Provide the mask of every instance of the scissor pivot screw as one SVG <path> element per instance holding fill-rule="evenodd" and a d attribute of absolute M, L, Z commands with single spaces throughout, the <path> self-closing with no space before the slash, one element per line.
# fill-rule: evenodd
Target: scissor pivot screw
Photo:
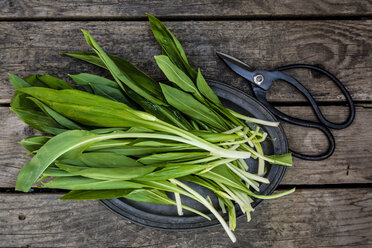
<path fill-rule="evenodd" d="M 254 77 L 254 82 L 258 85 L 262 84 L 264 81 L 264 76 L 260 74 L 259 74 L 255 76 Z"/>

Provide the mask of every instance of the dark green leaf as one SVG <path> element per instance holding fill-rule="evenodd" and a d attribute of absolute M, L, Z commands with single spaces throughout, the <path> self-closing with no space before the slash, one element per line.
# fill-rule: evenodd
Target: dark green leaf
<path fill-rule="evenodd" d="M 42 146 L 50 139 L 50 137 L 44 136 L 31 136 L 22 140 L 20 143 L 23 147 L 29 151 L 34 151 L 38 150 Z"/>
<path fill-rule="evenodd" d="M 44 176 L 51 177 L 59 177 L 74 176 L 74 175 L 64 170 L 60 169 L 56 167 L 48 167 L 43 173 L 42 175 Z"/>
<path fill-rule="evenodd" d="M 142 87 L 136 82 L 134 81 L 122 72 L 115 63 L 103 50 L 98 44 L 90 35 L 87 31 L 83 30 L 82 31 L 89 46 L 91 46 L 99 57 L 105 64 L 107 68 L 111 73 L 116 81 L 121 87 L 124 91 L 123 83 L 126 85 L 138 94 L 144 97 L 153 103 L 161 105 L 167 105 L 159 98 L 162 95 L 155 95 L 154 92 Z"/>
<path fill-rule="evenodd" d="M 48 116 L 42 111 L 39 108 L 34 102 L 29 99 L 27 95 L 20 92 L 16 92 L 11 102 L 11 110 L 24 122 L 33 128 L 43 133 L 49 133 L 55 135 L 66 131 L 63 126 L 59 125 L 56 121 Z"/>
<path fill-rule="evenodd" d="M 158 66 L 163 72 L 169 81 L 173 82 L 175 84 L 179 87 L 184 91 L 191 93 L 196 93 L 197 90 L 192 80 L 184 72 L 171 62 L 167 56 L 163 55 L 158 55 L 160 56 L 155 56 L 155 60 Z"/>
<path fill-rule="evenodd" d="M 132 189 L 118 189 L 116 190 L 73 190 L 61 197 L 59 200 L 95 200 L 110 199 L 122 197 L 126 196 L 128 194 L 134 190 Z"/>
<path fill-rule="evenodd" d="M 57 163 L 56 165 L 60 168 L 72 174 L 86 177 L 91 178 L 103 180 L 128 180 L 140 177 L 150 173 L 156 169 L 156 166 L 129 166 L 110 168 L 87 167 L 75 166 Z"/>
<path fill-rule="evenodd" d="M 209 155 L 209 152 L 167 152 L 169 153 L 164 153 L 154 154 L 144 157 L 141 158 L 137 161 L 146 164 L 155 164 L 165 162 L 183 162 L 185 161 L 197 159 L 205 157 Z"/>
<path fill-rule="evenodd" d="M 196 173 L 208 167 L 210 165 L 206 164 L 196 164 L 188 165 L 181 164 L 177 165 L 172 165 L 168 167 L 162 169 L 148 174 L 137 179 L 137 180 L 146 181 L 154 181 L 172 179 Z"/>
<path fill-rule="evenodd" d="M 17 76 L 10 73 L 8 73 L 9 78 L 12 85 L 16 90 L 19 89 L 26 87 L 30 87 L 33 85 L 31 85 L 25 81 L 21 78 L 17 77 Z"/>
<path fill-rule="evenodd" d="M 165 25 L 152 15 L 147 14 L 149 19 L 151 28 L 154 35 L 156 39 L 162 47 L 162 52 L 166 54 L 177 67 L 182 70 L 190 76 L 193 80 L 196 79 L 196 75 L 197 75 L 196 71 L 192 69 L 188 62 L 184 51 L 180 43 L 173 34 L 169 31 Z"/>
<path fill-rule="evenodd" d="M 116 167 L 137 166 L 137 167 L 142 166 L 141 163 L 140 163 L 133 159 L 124 155 L 115 154 L 115 153 L 93 152 L 87 152 L 80 155 L 79 158 L 82 162 L 88 166 L 93 167 L 108 167 L 112 168 Z"/>
<path fill-rule="evenodd" d="M 201 93 L 203 95 L 209 100 L 213 103 L 217 105 L 222 106 L 222 104 L 219 99 L 218 97 L 213 91 L 207 83 L 203 76 L 202 75 L 199 68 L 197 76 L 197 85 L 198 89 Z"/>
<path fill-rule="evenodd" d="M 89 178 L 78 176 L 74 176 L 70 177 L 58 177 L 48 182 L 43 184 L 43 187 L 48 188 L 53 188 L 73 190 L 101 190 L 122 189 L 132 189 L 145 187 L 146 185 L 134 182 L 128 181 L 106 181 Z"/>
<path fill-rule="evenodd" d="M 214 112 L 194 98 L 193 96 L 187 93 L 167 85 L 161 84 L 162 91 L 168 103 L 180 111 L 189 116 L 196 119 L 206 123 L 207 124 L 212 127 L 226 130 L 224 123 L 221 123 L 219 117 L 214 114 Z"/>
<path fill-rule="evenodd" d="M 77 130 L 73 130 L 62 133 L 52 138 L 41 147 L 36 155 L 25 165 L 23 167 L 18 175 L 16 186 L 16 190 L 27 192 L 29 191 L 32 185 L 39 177 L 44 171 L 47 167 L 63 154 L 69 151 L 78 147 L 85 146 L 92 142 L 96 141 L 97 135 L 94 134 L 87 131 Z"/>
<path fill-rule="evenodd" d="M 27 97 L 31 100 L 47 115 L 51 118 L 53 119 L 60 125 L 67 129 L 70 129 L 75 130 L 73 129 L 81 130 L 85 128 L 83 128 L 74 122 L 63 116 L 47 106 L 37 99 L 33 97 Z"/>
<path fill-rule="evenodd" d="M 267 155 L 265 156 L 271 159 L 275 161 L 271 163 L 274 164 L 278 164 L 286 166 L 292 166 L 292 153 L 284 153 L 286 154 L 274 155 Z"/>
<path fill-rule="evenodd" d="M 73 89 L 73 87 L 71 85 L 64 81 L 60 79 L 53 76 L 46 74 L 42 74 L 44 75 L 38 75 L 36 76 L 39 81 L 45 84 L 48 88 L 57 89 Z"/>

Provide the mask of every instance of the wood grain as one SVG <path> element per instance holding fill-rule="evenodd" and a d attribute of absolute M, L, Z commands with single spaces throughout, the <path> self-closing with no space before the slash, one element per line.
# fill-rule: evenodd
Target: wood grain
<path fill-rule="evenodd" d="M 336 150 L 332 157 L 326 160 L 314 162 L 294 159 L 294 166 L 288 169 L 284 178 L 281 184 L 321 184 L 356 183 L 372 183 L 372 169 L 371 165 L 372 155 L 371 151 L 372 145 L 370 123 L 372 123 L 372 109 L 370 105 L 358 105 L 357 110 L 356 118 L 352 126 L 346 129 L 333 132 L 336 139 Z M 0 187 L 14 187 L 17 175 L 21 167 L 28 160 L 21 157 L 26 151 L 17 142 L 26 137 L 35 134 L 33 130 L 25 124 L 24 124 L 7 108 L 0 108 L 0 119 L 3 120 L 0 124 L 0 135 L 1 139 L 0 146 Z M 327 140 L 320 131 L 311 129 L 292 126 L 285 124 L 283 125 L 289 141 L 290 147 L 305 152 L 312 154 L 322 153 L 327 147 Z M 328 106 L 322 108 L 326 117 L 333 121 L 340 122 L 346 118 L 347 108 L 340 106 Z M 302 117 L 307 116 L 312 120 L 311 111 L 306 107 L 280 107 L 281 110 L 294 116 Z"/>
<path fill-rule="evenodd" d="M 298 190 L 293 194 L 276 200 L 266 201 L 256 209 L 252 216 L 252 221 L 248 224 L 243 217 L 238 221 L 235 233 L 239 242 L 233 245 L 221 227 L 215 227 L 204 230 L 181 232 L 173 232 L 157 230 L 138 226 L 125 220 L 106 209 L 103 205 L 96 201 L 58 201 L 60 195 L 50 194 L 0 194 L 0 247 L 18 247 L 22 246 L 39 247 L 159 247 L 211 247 L 215 248 L 238 247 L 274 247 L 278 248 L 297 247 L 372 247 L 372 193 L 370 189 L 326 189 Z"/>
<path fill-rule="evenodd" d="M 314 0 L 306 1 L 285 0 L 247 1 L 229 0 L 231 1 L 215 0 L 176 0 L 158 1 L 104 0 L 59 1 L 45 0 L 5 0 L 0 2 L 0 18 L 33 18 L 37 17 L 42 18 L 93 18 L 133 18 L 137 17 L 144 18 L 146 12 L 163 17 L 187 17 L 192 18 L 199 17 L 204 18 L 209 17 L 238 18 L 249 18 L 263 17 L 267 18 L 276 17 L 330 16 L 368 15 L 372 13 L 372 2 L 368 0 L 336 0 L 318 1 Z"/>
<path fill-rule="evenodd" d="M 229 83 L 249 92 L 249 83 L 235 75 L 215 56 L 215 51 L 222 51 L 238 57 L 255 67 L 268 69 L 292 63 L 300 63 L 321 64 L 341 79 L 356 101 L 372 101 L 372 90 L 370 86 L 372 75 L 372 20 L 353 21 L 187 21 L 165 22 L 179 39 L 183 45 L 191 63 L 195 68 L 200 67 L 206 77 Z M 13 91 L 8 82 L 7 73 L 11 72 L 20 76 L 45 72 L 65 78 L 67 73 L 92 72 L 107 75 L 104 71 L 76 60 L 58 55 L 58 52 L 89 50 L 80 31 L 81 27 L 87 29 L 106 51 L 124 57 L 156 79 L 165 78 L 154 63 L 153 56 L 160 54 L 160 49 L 152 35 L 147 22 L 136 21 L 100 22 L 67 22 L 2 22 L 0 32 L 0 104 L 9 102 Z M 318 101 L 340 101 L 344 99 L 341 93 L 331 82 L 315 73 L 300 71 L 293 75 L 307 87 Z M 303 101 L 303 97 L 292 88 L 282 83 L 276 83 L 270 91 L 269 99 L 274 102 L 288 102 Z"/>

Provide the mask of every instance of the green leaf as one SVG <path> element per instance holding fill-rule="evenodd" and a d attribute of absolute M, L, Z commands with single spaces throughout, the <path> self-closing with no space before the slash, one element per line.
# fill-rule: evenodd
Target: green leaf
<path fill-rule="evenodd" d="M 122 197 L 126 196 L 128 194 L 134 190 L 132 189 L 118 189 L 116 190 L 73 190 L 69 192 L 60 198 L 58 199 L 61 200 L 95 200 L 110 199 Z"/>
<path fill-rule="evenodd" d="M 62 155 L 67 152 L 78 147 L 85 146 L 92 142 L 97 141 L 97 135 L 94 134 L 87 131 L 79 130 L 74 130 L 62 133 L 52 138 L 41 147 L 36 155 L 25 165 L 23 167 L 18 175 L 16 186 L 16 190 L 27 192 L 29 191 L 32 185 L 39 177 L 44 171 L 47 167 Z"/>
<path fill-rule="evenodd" d="M 131 107 L 136 108 L 129 100 L 125 95 L 116 82 L 106 79 L 106 78 L 86 73 L 82 73 L 77 75 L 69 75 L 76 83 L 84 87 L 85 89 L 90 88 L 89 92 L 94 94 L 99 95 L 112 100 L 122 102 Z"/>
<path fill-rule="evenodd" d="M 128 180 L 140 177 L 150 173 L 157 168 L 154 166 L 130 166 L 110 168 L 101 168 L 97 167 L 93 168 L 89 167 L 73 166 L 59 163 L 55 164 L 60 168 L 72 174 L 86 177 L 91 178 L 103 180 Z"/>
<path fill-rule="evenodd" d="M 132 146 L 116 147 L 104 149 L 99 149 L 95 151 L 108 152 L 110 152 L 123 155 L 130 156 L 138 156 L 145 155 L 162 152 L 179 151 L 185 151 L 201 150 L 197 148 L 190 145 L 183 145 L 185 146 L 169 147 L 134 147 Z M 91 151 L 90 147 L 85 151 Z"/>
<path fill-rule="evenodd" d="M 191 68 L 188 62 L 184 51 L 180 43 L 173 34 L 169 31 L 165 25 L 152 15 L 147 14 L 149 19 L 150 25 L 153 33 L 156 39 L 162 47 L 162 52 L 166 54 L 177 67 L 182 70 L 186 73 L 194 80 L 197 74 L 195 70 Z"/>
<path fill-rule="evenodd" d="M 90 167 L 106 167 L 113 168 L 117 167 L 136 166 L 142 166 L 142 164 L 131 158 L 124 155 L 114 154 L 116 153 L 94 152 L 85 152 L 87 153 L 82 153 L 79 157 L 80 160 L 85 164 Z"/>
<path fill-rule="evenodd" d="M 152 92 L 147 89 L 141 87 L 138 83 L 134 81 L 123 73 L 118 67 L 115 63 L 103 50 L 94 39 L 90 35 L 88 31 L 82 30 L 83 33 L 88 44 L 96 53 L 99 57 L 104 63 L 107 68 L 111 73 L 118 84 L 124 90 L 123 82 L 126 85 L 138 94 L 144 97 L 150 101 L 155 104 L 162 105 L 167 105 L 160 98 L 159 100 L 159 95 L 156 95 Z"/>
<path fill-rule="evenodd" d="M 154 154 L 147 156 L 143 157 L 136 161 L 143 163 L 144 164 L 155 164 L 165 162 L 171 162 L 169 161 L 176 162 L 180 162 L 197 159 L 202 158 L 209 155 L 209 152 L 169 152 L 165 153 Z"/>
<path fill-rule="evenodd" d="M 233 140 L 242 137 L 236 134 L 232 134 L 216 133 L 212 133 L 208 131 L 202 130 L 201 131 L 197 130 L 192 130 L 191 133 L 200 137 L 210 142 L 214 143 L 226 141 L 231 140 Z"/>
<path fill-rule="evenodd" d="M 48 116 L 42 111 L 39 108 L 34 102 L 29 99 L 27 95 L 17 91 L 13 97 L 11 102 L 11 106 L 10 110 L 11 110 L 24 122 L 33 128 L 43 133 L 49 133 L 55 135 L 66 131 L 63 126 L 59 125 L 56 121 Z"/>
<path fill-rule="evenodd" d="M 222 106 L 222 104 L 217 96 L 210 87 L 202 75 L 200 71 L 200 69 L 198 69 L 197 80 L 197 87 L 198 89 L 201 93 L 203 95 L 209 100 L 213 103 L 217 105 Z"/>
<path fill-rule="evenodd" d="M 34 151 L 38 150 L 42 146 L 50 139 L 50 137 L 44 136 L 31 136 L 24 139 L 20 142 L 19 142 L 23 147 L 29 151 Z"/>
<path fill-rule="evenodd" d="M 186 118 L 182 115 L 182 113 L 170 106 L 163 106 L 155 104 L 143 97 L 139 95 L 130 89 L 126 87 L 126 91 L 130 98 L 144 109 L 146 112 L 151 114 L 155 116 L 161 120 L 171 123 L 183 129 L 187 130 L 192 129 L 191 125 L 189 123 Z"/>
<path fill-rule="evenodd" d="M 122 189 L 132 189 L 145 187 L 146 185 L 134 182 L 128 181 L 106 181 L 89 178 L 78 176 L 73 176 L 69 177 L 58 177 L 48 182 L 43 184 L 43 187 L 48 188 L 54 188 L 72 190 L 101 190 Z"/>
<path fill-rule="evenodd" d="M 74 122 L 63 116 L 47 106 L 37 99 L 33 97 L 27 97 L 31 100 L 46 114 L 53 119 L 60 125 L 68 129 L 74 129 L 81 130 L 85 128 L 83 128 Z"/>
<path fill-rule="evenodd" d="M 167 85 L 161 84 L 162 91 L 168 103 L 177 109 L 190 117 L 201 121 L 212 127 L 220 129 L 226 130 L 227 128 L 214 113 L 214 112 L 204 105 L 197 100 L 191 95 L 182 91 Z"/>
<path fill-rule="evenodd" d="M 151 92 L 161 98 L 161 91 L 159 86 L 157 82 L 141 71 L 136 67 L 129 62 L 119 57 L 112 55 L 108 55 L 110 58 L 117 66 L 122 73 L 145 89 Z M 62 54 L 77 58 L 96 65 L 101 67 L 107 69 L 105 64 L 96 53 L 92 52 L 86 52 L 78 52 L 62 53 Z"/>
<path fill-rule="evenodd" d="M 198 164 L 188 165 L 180 164 L 178 165 L 176 164 L 170 166 L 166 165 L 167 167 L 157 171 L 148 174 L 137 179 L 137 180 L 146 181 L 155 181 L 171 179 L 181 177 L 195 173 L 200 171 L 208 167 L 210 165 L 206 164 Z"/>
<path fill-rule="evenodd" d="M 57 89 L 73 89 L 73 87 L 71 85 L 64 81 L 60 79 L 53 76 L 46 74 L 42 74 L 44 75 L 38 75 L 36 76 L 39 81 L 45 84 L 48 88 Z"/>
<path fill-rule="evenodd" d="M 33 85 L 31 85 L 22 79 L 18 77 L 17 76 L 10 73 L 8 73 L 9 78 L 12 85 L 16 90 L 19 89 L 26 87 L 30 87 Z"/>
<path fill-rule="evenodd" d="M 179 87 L 184 91 L 191 93 L 196 93 L 197 90 L 192 80 L 181 70 L 171 62 L 167 56 L 163 55 L 158 55 L 160 56 L 155 56 L 155 60 L 158 66 L 163 72 L 169 81 L 173 82 L 175 84 Z"/>
<path fill-rule="evenodd" d="M 56 90 L 38 87 L 29 87 L 17 90 L 38 99 L 60 114 L 82 125 L 100 127 L 124 127 L 141 126 L 150 128 L 153 126 L 150 118 L 156 119 L 149 114 L 134 110 L 122 103 L 117 102 L 79 90 Z"/>
<path fill-rule="evenodd" d="M 266 155 L 266 157 L 271 159 L 275 161 L 270 164 L 278 164 L 286 166 L 292 166 L 292 153 L 284 153 L 286 154 L 274 155 Z"/>
<path fill-rule="evenodd" d="M 68 172 L 63 170 L 56 167 L 48 167 L 43 173 L 42 175 L 45 177 L 45 176 L 50 177 L 61 177 L 70 176 L 74 176 L 74 175 Z"/>
<path fill-rule="evenodd" d="M 31 87 L 48 87 L 37 77 L 40 75 L 36 74 L 32 74 L 34 75 L 27 76 L 22 79 L 27 82 L 30 86 L 27 87 L 33 86 Z"/>

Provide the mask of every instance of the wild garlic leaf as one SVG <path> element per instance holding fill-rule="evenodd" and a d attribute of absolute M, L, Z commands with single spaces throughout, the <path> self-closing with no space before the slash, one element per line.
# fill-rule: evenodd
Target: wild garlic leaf
<path fill-rule="evenodd" d="M 133 189 L 116 189 L 112 190 L 73 190 L 67 193 L 58 200 L 97 200 L 110 199 L 123 197 L 133 191 Z"/>
<path fill-rule="evenodd" d="M 191 68 L 188 62 L 184 51 L 180 43 L 172 33 L 168 29 L 165 25 L 152 15 L 147 14 L 149 19 L 150 25 L 154 36 L 161 46 L 162 48 L 162 52 L 166 54 L 177 67 L 182 70 L 186 73 L 195 81 L 197 74 L 195 70 Z"/>
<path fill-rule="evenodd" d="M 166 152 L 168 153 L 164 153 L 152 154 L 148 156 L 143 157 L 137 160 L 139 162 L 143 164 L 155 164 L 165 162 L 180 162 L 197 159 L 202 158 L 209 155 L 209 153 L 207 152 Z"/>
<path fill-rule="evenodd" d="M 33 97 L 29 97 L 29 99 L 33 101 L 43 112 L 53 119 L 60 125 L 68 129 L 74 130 L 75 129 L 80 130 L 85 129 L 81 127 L 81 126 L 65 117 L 47 106 L 37 99 Z"/>
<path fill-rule="evenodd" d="M 22 88 L 27 87 L 31 87 L 32 85 L 26 82 L 26 81 L 21 78 L 20 78 L 17 76 L 10 73 L 8 73 L 9 78 L 12 85 L 16 90 Z"/>
<path fill-rule="evenodd" d="M 96 53 L 105 64 L 107 68 L 111 73 L 114 78 L 119 85 L 124 90 L 123 84 L 127 85 L 130 88 L 138 94 L 144 97 L 153 103 L 161 105 L 167 105 L 160 98 L 159 100 L 159 95 L 155 95 L 154 93 L 143 88 L 139 86 L 137 82 L 134 81 L 123 73 L 118 67 L 115 63 L 104 51 L 98 44 L 90 35 L 88 31 L 82 30 L 82 31 L 89 46 L 91 46 Z"/>
<path fill-rule="evenodd" d="M 58 124 L 55 120 L 51 118 L 42 111 L 39 108 L 34 102 L 29 99 L 27 95 L 17 91 L 13 97 L 10 106 L 11 106 L 10 110 L 11 110 L 24 122 L 33 128 L 43 133 L 47 133 L 55 135 L 67 131 L 64 127 Z"/>
<path fill-rule="evenodd" d="M 183 115 L 182 113 L 170 106 L 164 106 L 155 104 L 143 97 L 139 95 L 130 89 L 126 88 L 126 91 L 130 98 L 144 109 L 146 112 L 151 114 L 155 116 L 161 120 L 171 123 L 176 126 L 187 130 L 192 129 L 192 127 L 188 121 Z"/>
<path fill-rule="evenodd" d="M 210 87 L 202 75 L 200 71 L 200 69 L 198 69 L 197 80 L 196 79 L 197 85 L 197 87 L 201 94 L 204 96 L 213 103 L 217 105 L 222 106 L 222 104 L 217 96 Z"/>
<path fill-rule="evenodd" d="M 131 158 L 124 155 L 114 154 L 116 153 L 100 152 L 85 152 L 80 155 L 79 158 L 83 163 L 90 167 L 109 167 L 107 168 L 124 167 L 131 166 L 138 167 L 142 166 L 142 164 Z"/>
<path fill-rule="evenodd" d="M 132 189 L 145 187 L 146 185 L 135 182 L 129 181 L 113 181 L 101 180 L 89 178 L 78 176 L 73 176 L 69 177 L 58 177 L 46 183 L 42 183 L 44 188 L 54 188 L 72 190 L 101 190 L 122 189 Z"/>
<path fill-rule="evenodd" d="M 189 77 L 188 75 L 187 75 L 175 65 L 173 64 L 167 56 L 163 55 L 158 55 L 160 56 L 155 56 L 155 60 L 158 66 L 163 72 L 169 81 L 173 82 L 175 84 L 183 90 L 183 91 L 191 93 L 196 93 L 197 90 L 193 82 Z"/>
<path fill-rule="evenodd" d="M 36 75 L 36 77 L 38 80 L 46 85 L 46 87 L 54 89 L 73 89 L 73 87 L 65 81 L 55 77 L 48 74 L 45 74 L 41 75 Z"/>
<path fill-rule="evenodd" d="M 157 168 L 154 166 L 133 166 L 115 167 L 111 168 L 89 167 L 73 166 L 65 164 L 57 163 L 56 165 L 60 168 L 72 174 L 86 177 L 91 178 L 103 180 L 128 180 L 141 177 L 154 171 Z"/>
<path fill-rule="evenodd" d="M 283 153 L 285 154 L 275 155 L 266 155 L 267 158 L 274 160 L 275 161 L 270 164 L 278 164 L 286 166 L 292 166 L 292 153 Z"/>
<path fill-rule="evenodd" d="M 187 93 L 167 85 L 161 84 L 162 91 L 168 103 L 177 109 L 190 117 L 201 121 L 212 127 L 220 129 L 227 129 L 223 123 L 221 123 L 219 118 L 207 107 L 194 98 L 194 97 Z"/>
<path fill-rule="evenodd" d="M 94 134 L 87 131 L 79 130 L 72 130 L 60 134 L 52 138 L 48 141 L 41 147 L 36 155 L 25 165 L 23 167 L 18 175 L 16 185 L 16 190 L 28 192 L 33 184 L 40 176 L 48 166 L 65 153 L 80 146 L 88 145 L 90 143 L 99 140 L 97 135 Z"/>
<path fill-rule="evenodd" d="M 117 154 L 129 156 L 141 156 L 156 153 L 163 152 L 176 151 L 180 151 L 189 150 L 187 151 L 199 150 L 201 149 L 199 149 L 190 145 L 182 145 L 184 146 L 166 147 L 137 147 L 129 146 L 117 147 L 102 149 L 98 149 L 95 151 L 108 152 L 115 153 Z M 91 151 L 90 147 L 85 151 Z"/>
<path fill-rule="evenodd" d="M 165 167 L 165 168 L 159 170 L 140 177 L 136 180 L 147 181 L 154 181 L 172 179 L 177 178 L 196 173 L 208 167 L 210 165 L 206 164 L 194 164 L 190 165 L 180 164 L 176 164 L 174 165 Z"/>
<path fill-rule="evenodd" d="M 116 56 L 108 54 L 108 55 L 117 66 L 121 72 L 141 86 L 145 89 L 151 92 L 161 98 L 161 91 L 159 86 L 157 82 L 151 78 L 128 61 Z M 63 53 L 61 54 L 66 55 L 83 60 L 101 67 L 107 69 L 105 64 L 96 53 L 92 52 L 87 52 L 83 51 L 81 52 L 77 52 Z"/>
<path fill-rule="evenodd" d="M 44 171 L 42 175 L 44 176 L 53 177 L 61 177 L 72 176 L 76 176 L 66 171 L 56 167 L 52 167 L 50 166 Z"/>
<path fill-rule="evenodd" d="M 138 115 L 143 113 L 129 108 L 127 105 L 85 92 L 77 90 L 56 90 L 38 87 L 30 87 L 19 89 L 19 91 L 34 97 L 46 104 L 55 111 L 76 122 L 86 126 L 105 127 L 124 127 L 139 126 L 139 122 L 143 124 L 143 126 L 151 126 L 151 121 L 143 121 L 143 117 Z"/>
<path fill-rule="evenodd" d="M 19 142 L 23 147 L 29 151 L 34 151 L 38 150 L 42 146 L 51 138 L 47 136 L 30 136 L 26 138 Z"/>

